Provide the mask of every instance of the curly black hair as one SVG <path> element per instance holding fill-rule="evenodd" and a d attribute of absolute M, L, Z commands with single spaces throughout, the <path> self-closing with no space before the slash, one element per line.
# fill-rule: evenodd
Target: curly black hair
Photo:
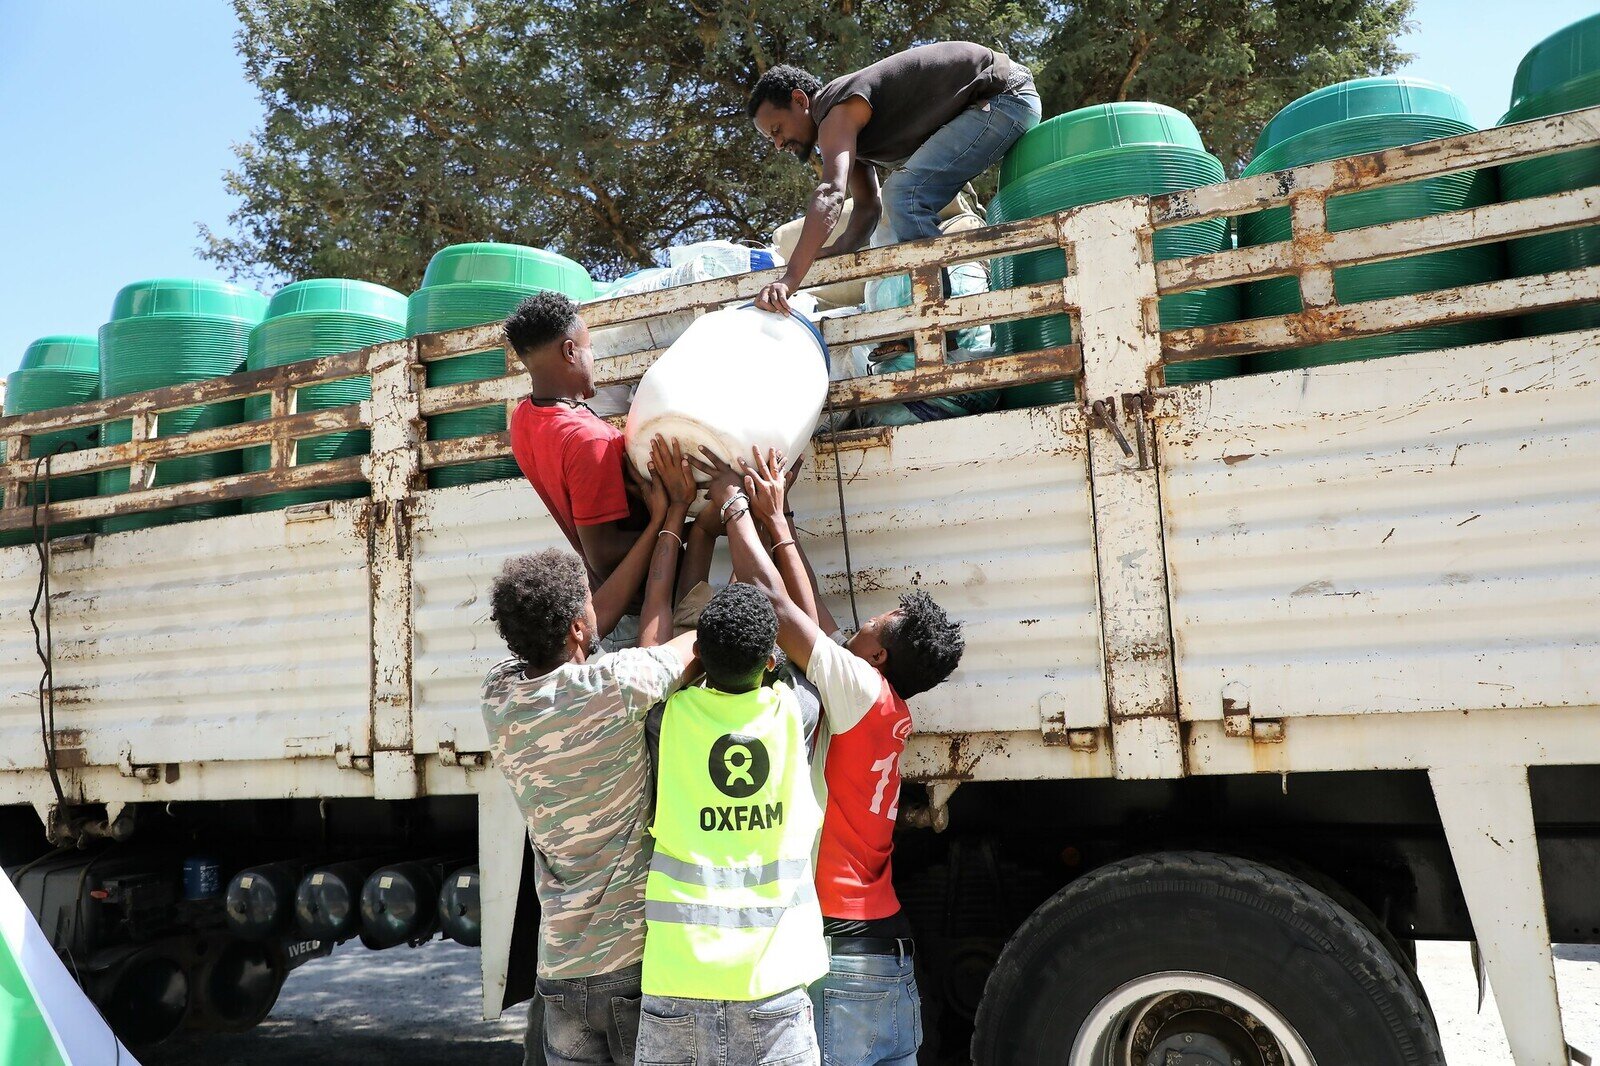
<path fill-rule="evenodd" d="M 585 566 L 574 553 L 557 548 L 509 557 L 491 587 L 491 616 L 510 651 L 533 670 L 543 674 L 561 664 L 566 636 L 573 620 L 583 615 L 589 588 Z"/>
<path fill-rule="evenodd" d="M 725 692 L 742 692 L 758 687 L 774 649 L 778 626 L 776 614 L 767 597 L 753 585 L 735 582 L 728 585 L 718 592 L 701 612 L 697 627 L 698 654 L 712 687 Z"/>
<path fill-rule="evenodd" d="M 504 338 L 521 358 L 566 335 L 578 315 L 578 306 L 565 294 L 552 290 L 537 292 L 521 301 L 503 324 Z"/>
<path fill-rule="evenodd" d="M 907 699 L 933 688 L 945 680 L 959 666 L 965 647 L 960 623 L 951 620 L 943 609 L 925 592 L 919 590 L 902 596 L 899 603 L 899 613 L 891 618 L 879 637 L 888 655 L 882 672 L 897 693 Z"/>
<path fill-rule="evenodd" d="M 793 90 L 799 89 L 809 97 L 813 97 L 822 86 L 822 82 L 815 76 L 795 66 L 784 64 L 770 68 L 762 74 L 752 89 L 747 105 L 747 117 L 754 119 L 761 104 L 768 103 L 787 109 L 790 105 Z"/>

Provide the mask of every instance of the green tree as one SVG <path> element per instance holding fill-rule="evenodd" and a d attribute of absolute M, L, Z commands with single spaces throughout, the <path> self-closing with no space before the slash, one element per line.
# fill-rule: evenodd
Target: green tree
<path fill-rule="evenodd" d="M 1248 161 L 1259 129 L 1283 106 L 1313 89 L 1353 78 L 1394 72 L 1411 57 L 1400 50 L 1396 38 L 1408 29 L 1413 0 L 1084 0 L 1055 7 L 1037 76 L 1046 117 L 1093 103 L 1147 99 L 1174 107 L 1193 118 L 1209 148 L 1235 173 Z"/>
<path fill-rule="evenodd" d="M 810 174 L 762 144 L 743 113 L 748 85 L 773 63 L 794 62 L 826 79 L 918 42 L 969 38 L 1007 51 L 1037 69 L 1047 115 L 1107 99 L 1155 99 L 1188 111 L 1226 162 L 1238 163 L 1261 124 L 1287 100 L 1320 84 L 1392 68 L 1404 58 L 1394 44 L 1412 0 L 1334 0 L 1271 4 L 1260 0 L 1175 0 L 1163 3 L 1033 0 L 744 0 L 234 0 L 241 24 L 236 43 L 265 115 L 224 180 L 239 202 L 225 229 L 201 228 L 204 254 L 238 277 L 266 281 L 312 276 L 355 276 L 410 290 L 437 248 L 466 240 L 499 240 L 555 248 L 603 278 L 649 263 L 658 248 L 708 237 L 760 240 L 802 208 Z"/>

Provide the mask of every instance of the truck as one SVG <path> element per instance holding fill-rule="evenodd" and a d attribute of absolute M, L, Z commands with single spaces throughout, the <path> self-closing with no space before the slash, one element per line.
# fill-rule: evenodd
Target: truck
<path fill-rule="evenodd" d="M 1600 329 L 1519 329 L 1526 315 L 1600 304 L 1597 265 L 1346 305 L 1337 299 L 1336 270 L 1597 224 L 1600 186 L 1345 231 L 1328 227 L 1330 198 L 1600 145 L 1600 107 L 1166 195 L 1130 198 L 817 263 L 812 284 L 910 274 L 910 306 L 823 317 L 830 347 L 912 338 L 914 368 L 832 383 L 828 411 L 1070 379 L 1076 400 L 947 420 L 817 434 L 791 498 L 823 591 L 841 616 L 865 618 L 924 588 L 965 623 L 969 650 L 952 680 L 916 700 L 897 818 L 896 888 L 916 930 L 926 1060 L 1118 1066 L 1443 1063 L 1439 1035 L 1414 964 L 1418 939 L 1472 941 L 1518 1066 L 1567 1064 L 1551 943 L 1600 943 Z M 519 401 L 527 387 L 509 352 L 503 378 L 430 387 L 431 362 L 503 345 L 497 323 L 181 386 L 0 419 L 0 530 L 31 529 L 39 543 L 0 549 L 0 859 L 61 954 L 126 1041 L 150 1045 L 183 1026 L 246 1029 L 268 1013 L 287 972 L 356 932 L 311 934 L 284 909 L 315 872 L 399 870 L 388 935 L 358 934 L 379 951 L 434 936 L 433 893 L 449 890 L 458 939 L 480 942 L 486 1018 L 530 997 L 537 916 L 522 816 L 488 754 L 479 683 L 504 652 L 488 614 L 487 587 L 505 557 L 563 542 L 535 495 L 517 479 L 428 489 L 430 470 L 509 454 L 505 434 L 428 440 L 429 416 Z M 773 270 L 587 304 L 603 386 L 634 381 L 693 317 L 757 294 Z M 1354 362 L 1167 385 L 1166 367 L 1481 319 L 1508 322 L 1505 340 Z M 1296 279 L 1304 308 L 1295 314 L 1162 331 L 1159 298 L 1278 277 Z M 367 496 L 106 534 L 49 535 L 49 526 L 358 481 Z M 1291 240 L 1156 262 L 1152 234 L 1173 226 L 1285 207 Z M 951 331 L 1052 314 L 1072 317 L 1072 344 L 963 362 L 946 358 Z M 942 268 L 1040 249 L 1060 249 L 1063 279 L 949 298 Z M 172 437 L 159 434 L 163 412 L 264 394 L 271 417 Z M 268 446 L 267 469 L 187 483 L 157 483 L 163 461 Z M 28 451 L 32 436 L 128 419 L 133 439 L 42 459 Z M 39 504 L 47 477 L 129 468 L 129 492 Z M 371 431 L 368 455 L 300 465 L 295 441 L 351 428 Z M 330 410 L 297 411 L 297 389 L 370 374 L 371 399 Z"/>

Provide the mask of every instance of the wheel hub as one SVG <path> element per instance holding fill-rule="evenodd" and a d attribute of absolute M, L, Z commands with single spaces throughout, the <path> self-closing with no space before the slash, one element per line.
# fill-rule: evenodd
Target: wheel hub
<path fill-rule="evenodd" d="M 1148 1066 L 1283 1066 L 1282 1050 L 1267 1028 L 1249 1012 L 1219 997 L 1204 994 L 1180 992 L 1155 1000 L 1135 1024 L 1131 1050 L 1133 1063 Z"/>
<path fill-rule="evenodd" d="M 1225 979 L 1197 973 L 1165 972 L 1133 980 L 1107 995 L 1088 1016 L 1073 1046 L 1069 1066 L 1317 1066 L 1307 1047 L 1292 1026 L 1268 1004 L 1249 991 Z"/>

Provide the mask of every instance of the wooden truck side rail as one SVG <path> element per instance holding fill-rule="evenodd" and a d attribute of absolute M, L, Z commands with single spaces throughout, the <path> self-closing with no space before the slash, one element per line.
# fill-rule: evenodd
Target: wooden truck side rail
<path fill-rule="evenodd" d="M 1122 200 L 1140 221 L 1132 235 L 1093 228 L 1099 205 L 910 244 L 863 251 L 818 262 L 809 280 L 817 285 L 910 273 L 910 306 L 825 319 L 821 325 L 828 344 L 837 348 L 910 336 L 917 356 L 913 370 L 834 382 L 830 399 L 836 410 L 1078 377 L 1081 397 L 1097 395 L 1081 344 L 959 363 L 944 360 L 948 331 L 1049 314 L 1070 314 L 1079 337 L 1114 345 L 1116 338 L 1085 322 L 1085 287 L 1126 249 L 1118 238 L 1135 238 L 1140 268 L 1154 268 L 1152 285 L 1107 296 L 1138 302 L 1146 332 L 1155 332 L 1155 300 L 1164 295 L 1282 276 L 1296 277 L 1305 309 L 1296 314 L 1160 332 L 1160 358 L 1145 369 L 1149 380 L 1168 364 L 1572 306 L 1600 295 L 1600 266 L 1348 305 L 1338 304 L 1332 281 L 1334 268 L 1592 225 L 1600 213 L 1600 188 L 1582 189 L 1337 233 L 1327 231 L 1326 203 L 1331 196 L 1600 145 L 1600 107 L 1157 197 Z M 130 514 L 193 503 L 381 478 L 383 446 L 416 449 L 397 493 L 409 494 L 420 471 L 509 454 L 505 433 L 429 442 L 417 421 L 423 417 L 521 399 L 526 383 L 509 352 L 505 377 L 431 388 L 424 383 L 427 363 L 504 344 L 496 322 L 258 371 L 0 419 L 0 440 L 9 459 L 0 467 L 0 530 Z M 42 474 L 28 444 L 37 435 L 124 419 L 132 421 L 131 441 L 53 456 L 50 477 L 130 468 L 129 492 L 30 507 L 23 489 Z M 774 269 L 592 303 L 583 312 L 592 330 L 644 325 L 667 316 L 691 316 L 752 297 L 779 272 Z M 1151 240 L 1158 229 L 1283 206 L 1291 209 L 1292 240 L 1151 264 Z M 942 295 L 940 270 L 954 263 L 1059 246 L 1069 268 L 1066 279 L 956 298 Z M 271 463 L 261 471 L 154 488 L 156 462 L 247 447 L 269 446 Z M 270 418 L 170 437 L 157 437 L 161 414 L 186 407 L 259 395 L 271 396 Z M 372 455 L 299 466 L 295 444 L 306 437 L 363 428 L 373 431 Z M 298 388 L 364 374 L 373 377 L 373 399 L 315 413 L 295 410 Z M 635 382 L 664 348 L 617 352 L 597 367 L 598 386 Z M 1103 423 L 1114 411 L 1089 400 L 1085 412 Z"/>

